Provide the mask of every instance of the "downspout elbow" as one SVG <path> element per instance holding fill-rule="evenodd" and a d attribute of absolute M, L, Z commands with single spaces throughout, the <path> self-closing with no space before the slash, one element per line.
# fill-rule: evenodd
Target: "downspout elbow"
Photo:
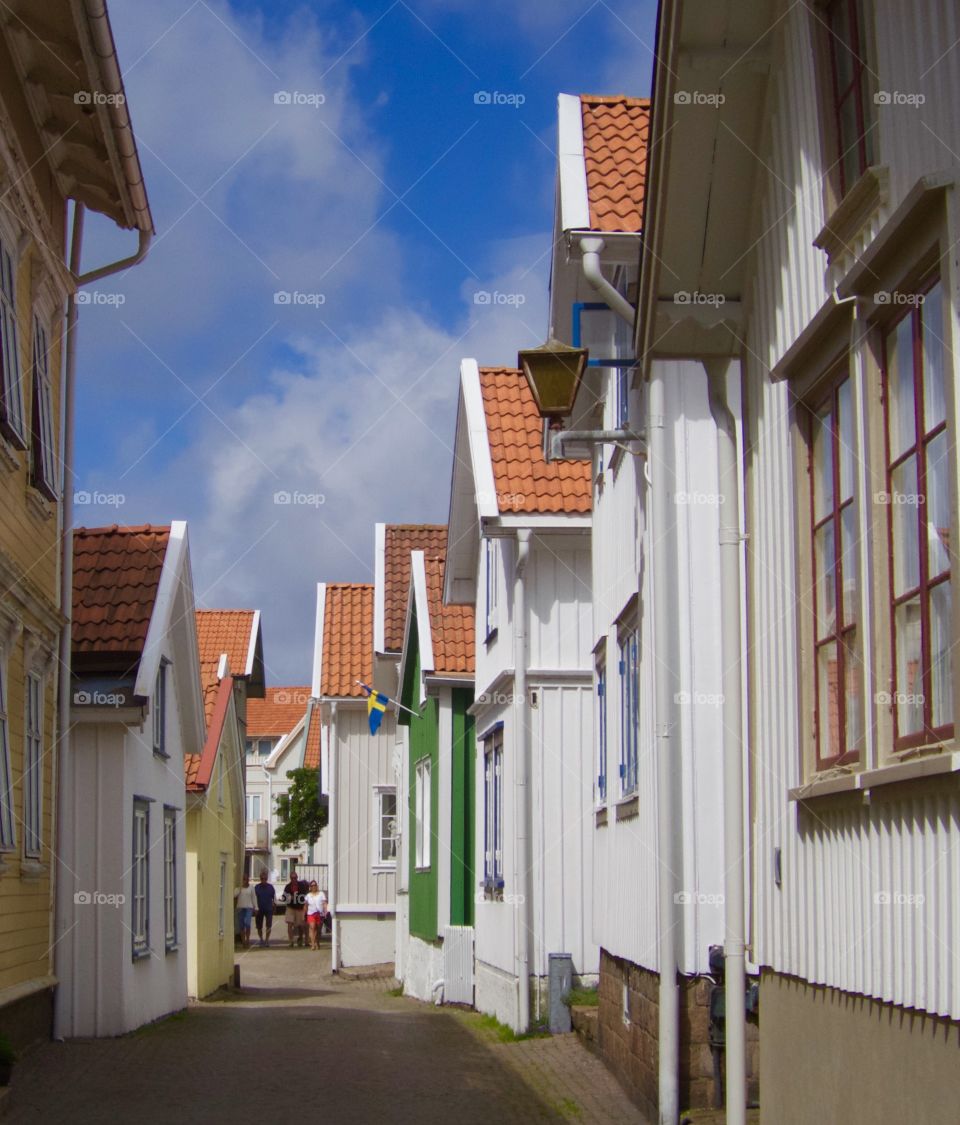
<path fill-rule="evenodd" d="M 619 316 L 633 329 L 635 325 L 635 311 L 633 307 L 603 275 L 600 259 L 600 254 L 604 247 L 604 240 L 597 237 L 583 237 L 579 243 L 582 255 L 582 268 L 585 279 L 598 293 L 611 310 Z"/>

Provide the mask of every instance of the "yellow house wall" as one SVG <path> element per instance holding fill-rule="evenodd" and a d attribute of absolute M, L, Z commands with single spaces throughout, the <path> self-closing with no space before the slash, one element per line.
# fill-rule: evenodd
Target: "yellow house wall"
<path fill-rule="evenodd" d="M 16 838 L 13 850 L 0 851 L 0 1007 L 51 983 L 52 858 L 55 766 L 56 660 L 46 665 L 44 701 L 44 750 L 42 786 L 42 852 L 39 866 L 24 862 L 23 808 L 25 639 L 35 636 L 47 653 L 55 653 L 58 642 L 59 535 L 57 505 L 42 501 L 30 484 L 30 452 L 8 449 L 0 457 L 0 564 L 4 577 L 0 599 L 0 623 L 13 621 L 23 629 L 11 638 L 6 651 L 8 727 Z M 16 266 L 16 297 L 25 422 L 29 433 L 33 396 L 31 365 L 33 304 L 45 268 L 37 245 L 40 240 L 63 260 L 66 203 L 58 193 L 43 156 L 43 147 L 33 127 L 5 49 L 0 47 L 0 101 L 31 169 L 28 178 L 15 171 L 7 185 L 9 209 L 20 221 L 18 232 L 26 234 Z M 61 346 L 63 295 L 51 291 L 55 298 L 45 315 L 52 348 L 50 358 L 55 442 L 59 450 Z M 28 221 L 29 207 L 19 206 L 31 192 L 43 213 L 43 226 Z"/>
<path fill-rule="evenodd" d="M 202 801 L 187 809 L 188 987 L 190 996 L 201 998 L 232 981 L 234 961 L 234 891 L 239 885 L 242 868 L 237 865 L 237 841 L 243 839 L 242 782 L 235 770 L 224 770 L 223 803 L 219 802 L 217 779 L 218 761 L 215 766 L 211 784 Z M 224 934 L 219 934 L 219 866 L 222 855 L 227 859 L 226 905 L 224 917 Z"/>

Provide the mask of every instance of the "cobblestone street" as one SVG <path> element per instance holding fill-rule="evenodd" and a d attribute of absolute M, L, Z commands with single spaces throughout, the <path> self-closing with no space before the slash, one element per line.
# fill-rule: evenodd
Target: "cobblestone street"
<path fill-rule="evenodd" d="M 496 1042 L 475 1014 L 433 1007 L 390 994 L 396 983 L 392 978 L 342 979 L 329 974 L 329 945 L 319 953 L 276 946 L 239 955 L 242 988 L 119 1039 L 47 1044 L 29 1053 L 16 1068 L 6 1122 L 98 1122 L 118 1120 L 175 1123 L 227 1121 L 247 1115 L 288 1111 L 309 1120 L 359 1123 L 452 1121 L 458 1125 L 577 1121 L 610 1125 L 643 1122 L 605 1067 L 570 1035 L 508 1043 Z"/>

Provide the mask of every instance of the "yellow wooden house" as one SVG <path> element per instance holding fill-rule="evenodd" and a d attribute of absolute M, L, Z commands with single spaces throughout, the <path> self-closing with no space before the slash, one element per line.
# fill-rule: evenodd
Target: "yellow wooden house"
<path fill-rule="evenodd" d="M 56 940 L 53 909 L 57 877 L 70 857 L 57 855 L 56 794 L 63 763 L 57 716 L 70 680 L 60 674 L 65 620 L 63 590 L 70 591 L 68 555 L 72 484 L 61 418 L 69 393 L 76 343 L 74 299 L 76 290 L 114 267 L 79 276 L 83 211 L 91 208 L 141 236 L 129 264 L 146 254 L 152 224 L 110 28 L 102 5 L 55 0 L 6 0 L 0 7 L 0 1029 L 18 1046 L 50 1035 L 55 985 Z M 67 236 L 71 200 L 74 217 L 72 239 Z"/>

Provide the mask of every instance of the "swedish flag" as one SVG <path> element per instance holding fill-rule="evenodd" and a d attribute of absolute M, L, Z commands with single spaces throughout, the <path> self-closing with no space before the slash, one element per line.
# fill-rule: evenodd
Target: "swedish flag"
<path fill-rule="evenodd" d="M 361 684 L 367 693 L 368 699 L 368 718 L 370 733 L 376 734 L 381 724 L 383 715 L 390 700 L 388 696 L 371 688 L 365 684 Z"/>

